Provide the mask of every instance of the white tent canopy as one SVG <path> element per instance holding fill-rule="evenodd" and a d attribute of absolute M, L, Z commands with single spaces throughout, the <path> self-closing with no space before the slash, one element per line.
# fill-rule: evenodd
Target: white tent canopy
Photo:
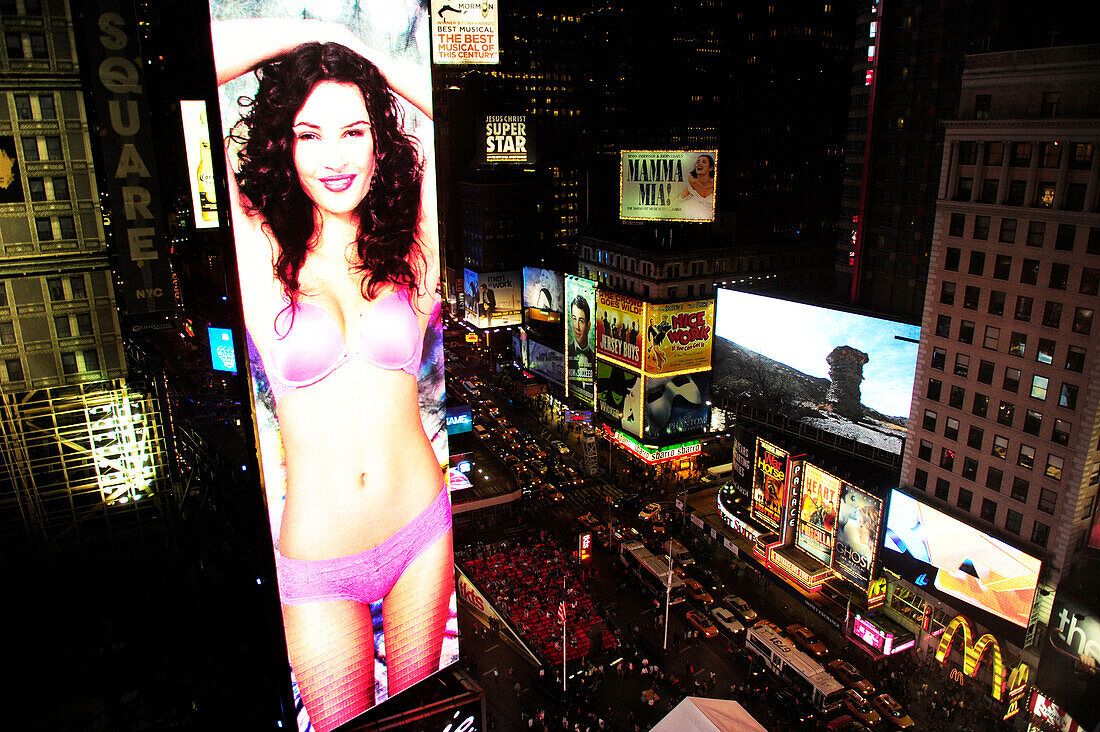
<path fill-rule="evenodd" d="M 687 697 L 652 728 L 652 732 L 768 732 L 739 703 L 729 700 L 694 697 Z"/>

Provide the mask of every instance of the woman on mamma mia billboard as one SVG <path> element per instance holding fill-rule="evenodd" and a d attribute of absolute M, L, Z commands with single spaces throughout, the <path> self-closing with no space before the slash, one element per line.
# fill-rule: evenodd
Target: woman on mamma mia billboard
<path fill-rule="evenodd" d="M 223 91 L 232 215 L 245 320 L 257 361 L 253 372 L 259 416 L 269 388 L 275 420 L 258 428 L 270 503 L 281 502 L 273 481 L 286 491 L 281 513 L 272 510 L 277 574 L 290 662 L 308 721 L 317 730 L 331 730 L 454 661 L 458 649 L 444 642 L 454 597 L 450 502 L 443 475 L 446 451 L 439 368 L 439 278 L 434 177 L 427 155 L 433 142 L 426 42 L 419 52 L 412 34 L 423 8 L 411 3 L 406 18 L 393 20 L 396 4 L 379 2 L 373 20 L 361 4 L 339 23 L 270 18 L 240 19 L 240 6 L 214 6 L 212 27 L 219 87 L 245 76 L 256 82 L 251 95 Z M 374 50 L 348 27 L 355 27 L 376 42 L 388 40 L 377 24 L 384 20 L 394 29 L 388 45 L 401 51 L 392 57 Z M 415 127 L 403 111 L 407 103 L 424 115 Z M 276 482 L 270 465 L 281 464 L 285 478 Z"/>

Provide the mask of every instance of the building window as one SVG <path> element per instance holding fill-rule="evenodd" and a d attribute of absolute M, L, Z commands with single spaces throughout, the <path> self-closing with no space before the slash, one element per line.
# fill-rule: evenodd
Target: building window
<path fill-rule="evenodd" d="M 990 326 L 986 326 L 984 339 L 983 343 L 983 347 L 987 349 L 996 351 L 999 344 L 1000 328 Z"/>
<path fill-rule="evenodd" d="M 1025 167 L 1030 166 L 1031 155 L 1032 151 L 1032 143 L 1028 142 L 1014 142 L 1012 145 L 1011 161 L 1010 162 L 1012 166 L 1021 167 Z"/>
<path fill-rule="evenodd" d="M 919 445 L 918 454 L 918 458 L 927 462 L 931 462 L 932 450 L 932 443 L 927 440 L 921 440 Z"/>
<path fill-rule="evenodd" d="M 1026 469 L 1031 470 L 1034 466 L 1036 451 L 1034 447 L 1027 445 L 1021 445 L 1018 454 L 1017 465 Z"/>
<path fill-rule="evenodd" d="M 995 141 L 987 141 L 984 146 L 985 154 L 985 164 L 988 166 L 998 166 L 1003 164 L 1004 152 L 1005 146 L 1003 142 Z M 980 97 L 989 95 L 979 95 Z"/>
<path fill-rule="evenodd" d="M 996 468 L 990 467 L 987 471 L 987 475 L 985 484 L 987 488 L 996 492 L 1000 492 L 1003 481 L 1003 471 Z"/>
<path fill-rule="evenodd" d="M 1015 243 L 1018 220 L 1013 218 L 1004 218 L 1001 222 L 1001 226 L 999 236 L 999 242 L 1004 243 Z M 1000 279 L 1008 279 L 1007 273 Z"/>
<path fill-rule="evenodd" d="M 1014 180 L 1010 181 L 1005 203 L 1006 205 L 1023 206 L 1026 192 L 1026 181 L 1022 180 Z"/>
<path fill-rule="evenodd" d="M 1079 289 L 1080 294 L 1093 295 L 1100 294 L 1100 269 L 1083 267 Z"/>
<path fill-rule="evenodd" d="M 1027 338 L 1026 334 L 1013 331 L 1010 337 L 1009 354 L 1015 356 L 1024 357 L 1026 352 L 1026 346 Z"/>
<path fill-rule="evenodd" d="M 1051 266 L 1051 272 L 1048 286 L 1052 289 L 1063 290 L 1067 288 L 1069 276 L 1069 268 L 1068 264 L 1054 263 Z"/>
<path fill-rule="evenodd" d="M 94 335 L 91 317 L 89 313 L 76 313 L 77 333 L 82 336 L 90 335 Z"/>
<path fill-rule="evenodd" d="M 928 385 L 926 394 L 927 398 L 934 401 L 939 401 L 941 394 L 942 386 L 942 382 L 938 380 L 929 378 Z"/>
<path fill-rule="evenodd" d="M 949 401 L 949 406 L 956 409 L 962 409 L 966 392 L 965 388 L 955 385 L 951 386 Z"/>
<path fill-rule="evenodd" d="M 982 383 L 991 385 L 993 383 L 994 367 L 994 363 L 980 359 L 977 376 L 977 380 Z"/>
<path fill-rule="evenodd" d="M 1057 492 L 1042 487 L 1038 504 L 1038 509 L 1053 516 L 1057 501 Z"/>
<path fill-rule="evenodd" d="M 43 178 L 31 177 L 33 178 L 28 178 L 28 187 L 30 194 L 31 201 L 37 202 L 46 201 L 47 199 L 45 188 L 45 183 Z"/>
<path fill-rule="evenodd" d="M 957 192 L 956 193 L 955 200 L 960 201 L 971 201 L 973 190 L 973 179 L 969 177 L 960 177 L 958 180 Z"/>
<path fill-rule="evenodd" d="M 1039 261 L 1031 259 L 1024 259 L 1020 280 L 1022 284 L 1036 285 L 1037 281 L 1039 269 Z"/>
<path fill-rule="evenodd" d="M 54 318 L 55 331 L 58 338 L 68 338 L 72 336 L 71 324 L 68 315 L 55 315 Z M 0 323 L 0 327 L 4 324 Z"/>
<path fill-rule="evenodd" d="M 1093 149 L 1093 143 L 1075 143 L 1072 147 L 1072 152 L 1070 160 L 1070 167 L 1079 170 L 1087 170 L 1091 168 Z"/>
<path fill-rule="evenodd" d="M 1019 534 L 1022 523 L 1022 514 L 1009 508 L 1006 515 L 1005 528 L 1006 530 L 1014 534 Z"/>
<path fill-rule="evenodd" d="M 965 215 L 956 213 L 951 215 L 950 221 L 949 232 L 949 236 L 960 237 L 964 236 L 965 224 Z"/>
<path fill-rule="evenodd" d="M 76 354 L 73 352 L 63 352 L 60 354 L 62 365 L 63 373 L 68 375 L 78 373 L 78 368 L 76 358 Z"/>
<path fill-rule="evenodd" d="M 997 203 L 998 179 L 983 179 L 979 200 L 982 203 L 993 204 Z"/>
<path fill-rule="evenodd" d="M 969 285 L 965 287 L 964 293 L 963 308 L 971 310 L 977 310 L 979 305 L 980 295 L 981 291 L 979 287 Z"/>
<path fill-rule="evenodd" d="M 988 410 L 989 400 L 989 396 L 975 392 L 972 408 L 972 413 L 976 416 L 983 418 L 986 416 Z"/>
<path fill-rule="evenodd" d="M 1010 496 L 1015 500 L 1026 504 L 1030 487 L 1028 481 L 1019 477 L 1015 477 L 1012 484 Z"/>
<path fill-rule="evenodd" d="M 1006 298 L 1006 293 L 1002 291 L 991 290 L 988 307 L 988 313 L 995 316 L 1003 316 Z"/>
<path fill-rule="evenodd" d="M 956 291 L 956 286 L 954 282 L 944 281 L 941 286 L 940 301 L 941 304 L 949 305 L 953 305 Z"/>
<path fill-rule="evenodd" d="M 977 161 L 977 143 L 973 141 L 962 141 L 958 143 L 959 161 L 960 165 L 975 165 Z"/>
<path fill-rule="evenodd" d="M 1004 401 L 1001 401 L 998 408 L 997 418 L 997 422 L 1003 425 L 1011 427 L 1013 423 L 1014 417 L 1015 405 Z"/>
<path fill-rule="evenodd" d="M 1053 301 L 1046 301 L 1044 308 L 1044 312 L 1042 320 L 1042 325 L 1046 327 L 1057 328 L 1059 327 L 1063 308 L 1062 303 Z"/>
<path fill-rule="evenodd" d="M 1048 455 L 1047 459 L 1047 463 L 1044 471 L 1044 475 L 1055 480 L 1061 480 L 1064 463 L 1064 459 L 1054 455 Z"/>
<path fill-rule="evenodd" d="M 1033 376 L 1030 394 L 1031 397 L 1045 402 L 1049 385 L 1049 378 L 1035 374 Z"/>
<path fill-rule="evenodd" d="M 1065 446 L 1069 446 L 1069 441 L 1071 426 L 1069 422 L 1061 419 L 1056 419 L 1052 430 L 1051 441 L 1056 444 Z"/>
<path fill-rule="evenodd" d="M 984 436 L 984 431 L 977 426 L 971 425 L 968 430 L 967 445 L 969 447 L 977 450 L 981 450 Z"/>
<path fill-rule="evenodd" d="M 948 271 L 958 271 L 959 269 L 961 254 L 961 250 L 954 247 L 948 247 L 945 252 L 944 269 Z"/>
<path fill-rule="evenodd" d="M 1058 225 L 1056 232 L 1055 243 L 1055 249 L 1059 251 L 1073 251 L 1076 237 L 1076 225 L 1068 224 L 1063 223 Z"/>
<path fill-rule="evenodd" d="M 60 216 L 58 220 L 61 238 L 64 239 L 76 239 L 76 231 L 74 218 L 71 216 Z"/>
<path fill-rule="evenodd" d="M 953 441 L 957 441 L 960 423 L 958 419 L 948 417 L 945 421 L 944 437 Z"/>
<path fill-rule="evenodd" d="M 965 378 L 968 374 L 970 358 L 967 354 L 958 353 L 956 356 L 954 368 L 954 375 Z"/>
<path fill-rule="evenodd" d="M 950 489 L 950 482 L 943 478 L 937 478 L 936 480 L 935 497 L 940 500 L 945 502 L 948 500 Z"/>
<path fill-rule="evenodd" d="M 25 379 L 21 361 L 18 357 L 14 359 L 5 359 L 4 363 L 6 375 L 6 381 L 11 382 L 19 382 Z"/>
<path fill-rule="evenodd" d="M 948 338 L 950 337 L 951 327 L 951 316 L 942 314 L 937 316 L 937 323 L 935 333 L 938 337 Z"/>
<path fill-rule="evenodd" d="M 965 344 L 972 344 L 973 340 L 975 325 L 973 321 L 961 320 L 958 340 Z"/>
<path fill-rule="evenodd" d="M 935 432 L 938 416 L 936 411 L 925 409 L 922 425 L 923 429 L 930 432 Z"/>
<path fill-rule="evenodd" d="M 981 519 L 990 523 L 995 523 L 997 504 L 993 501 L 983 497 L 980 514 Z"/>
<path fill-rule="evenodd" d="M 1053 340 L 1041 338 L 1039 340 L 1036 358 L 1037 361 L 1048 365 L 1053 363 L 1054 355 L 1056 344 Z"/>
<path fill-rule="evenodd" d="M 1002 387 L 1005 390 L 1015 394 L 1018 390 L 1021 374 L 1020 370 L 1006 366 Z"/>
<path fill-rule="evenodd" d="M 1009 279 L 1012 261 L 1011 257 L 1007 255 L 996 255 L 993 273 L 993 278 L 998 279 L 1005 280 Z"/>
<path fill-rule="evenodd" d="M 1009 442 L 1007 437 L 995 435 L 993 440 L 993 444 L 991 453 L 993 456 L 1003 460 L 1007 458 L 1007 454 Z"/>
<path fill-rule="evenodd" d="M 1087 190 L 1087 186 L 1082 183 L 1070 183 L 1068 186 L 1062 208 L 1071 211 L 1080 211 L 1084 209 Z"/>
<path fill-rule="evenodd" d="M 1040 118 L 1052 118 L 1057 116 L 1060 97 L 1060 92 L 1044 92 L 1040 109 Z M 1047 147 L 1052 146 L 1048 142 Z"/>
<path fill-rule="evenodd" d="M 1014 312 L 1014 319 L 1029 323 L 1032 313 L 1033 303 L 1033 298 L 1021 295 L 1016 298 L 1016 304 Z"/>
<path fill-rule="evenodd" d="M 37 239 L 41 242 L 52 241 L 54 237 L 51 218 L 47 217 L 36 217 L 35 220 Z"/>
<path fill-rule="evenodd" d="M 1085 349 L 1074 346 L 1068 346 L 1065 369 L 1079 373 L 1083 372 L 1083 367 L 1086 353 Z"/>
<path fill-rule="evenodd" d="M 1068 383 L 1062 383 L 1059 399 L 1059 406 L 1071 409 L 1075 409 L 1078 395 L 1078 387 Z"/>
<path fill-rule="evenodd" d="M 975 119 L 989 119 L 991 106 L 991 95 L 987 94 L 978 94 L 975 99 Z M 1003 143 L 987 143 L 987 147 L 992 144 L 1003 145 Z"/>
<path fill-rule="evenodd" d="M 1044 547 L 1046 547 L 1049 539 L 1049 526 L 1037 521 L 1033 525 L 1031 541 L 1037 545 Z"/>
<path fill-rule="evenodd" d="M 1055 186 L 1053 183 L 1046 182 L 1038 184 L 1037 188 L 1035 206 L 1043 208 L 1052 208 L 1055 200 Z"/>
<path fill-rule="evenodd" d="M 1045 239 L 1045 222 L 1037 221 L 1030 221 L 1028 227 L 1027 242 L 1027 246 L 1034 247 L 1042 247 Z"/>
<path fill-rule="evenodd" d="M 1073 332 L 1083 334 L 1090 334 L 1091 328 L 1094 312 L 1093 308 L 1086 308 L 1076 307 L 1072 327 Z"/>
<path fill-rule="evenodd" d="M 1044 168 L 1055 168 L 1059 167 L 1061 160 L 1061 154 L 1062 146 L 1055 142 L 1042 143 L 1040 156 L 1041 160 L 1040 165 Z"/>
<path fill-rule="evenodd" d="M 1027 433 L 1037 436 L 1041 433 L 1042 419 L 1042 414 L 1035 410 L 1028 409 L 1025 413 L 1025 417 L 1022 430 Z"/>
<path fill-rule="evenodd" d="M 84 363 L 85 371 L 91 372 L 100 371 L 100 362 L 98 352 L 96 349 L 87 349 L 82 352 Z"/>
<path fill-rule="evenodd" d="M 931 367 L 938 370 L 944 371 L 946 359 L 946 350 L 934 346 L 931 359 Z"/>
<path fill-rule="evenodd" d="M 928 475 L 927 472 L 918 468 L 915 471 L 914 476 L 913 487 L 921 491 L 926 491 Z"/>
<path fill-rule="evenodd" d="M 952 471 L 956 454 L 954 450 L 945 447 L 941 449 L 940 467 L 948 471 Z"/>
<path fill-rule="evenodd" d="M 65 294 L 63 281 L 59 278 L 49 278 L 47 281 L 47 287 L 49 295 L 51 301 L 62 301 L 66 299 Z"/>
<path fill-rule="evenodd" d="M 45 136 L 44 139 L 47 156 L 47 160 L 58 161 L 63 159 L 62 145 L 60 136 Z"/>
<path fill-rule="evenodd" d="M 965 456 L 961 473 L 963 478 L 972 481 L 976 481 L 977 479 L 978 462 L 972 458 Z"/>
<path fill-rule="evenodd" d="M 975 217 L 975 224 L 973 236 L 974 240 L 986 240 L 988 239 L 991 220 L 989 216 L 984 216 L 980 215 Z"/>

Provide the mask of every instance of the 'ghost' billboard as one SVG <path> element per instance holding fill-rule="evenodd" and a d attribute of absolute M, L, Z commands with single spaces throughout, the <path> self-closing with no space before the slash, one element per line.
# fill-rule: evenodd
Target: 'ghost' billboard
<path fill-rule="evenodd" d="M 669 377 L 645 377 L 644 438 L 662 440 L 666 438 L 683 437 L 698 435 L 706 431 L 709 411 L 708 404 L 710 396 L 710 372 L 703 372 Z"/>

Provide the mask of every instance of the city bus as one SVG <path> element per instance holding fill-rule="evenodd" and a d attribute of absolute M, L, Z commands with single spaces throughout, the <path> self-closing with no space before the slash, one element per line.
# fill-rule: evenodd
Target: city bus
<path fill-rule="evenodd" d="M 746 631 L 745 646 L 748 651 L 761 658 L 770 672 L 791 685 L 811 700 L 814 707 L 821 711 L 831 711 L 839 707 L 846 688 L 828 673 L 823 667 L 806 654 L 796 648 L 790 640 L 781 634 L 773 624 L 761 621 Z"/>
<path fill-rule="evenodd" d="M 620 560 L 641 581 L 642 585 L 659 599 L 663 601 L 667 593 L 671 604 L 684 603 L 686 596 L 686 589 L 682 579 L 670 571 L 667 557 L 654 555 L 640 542 L 632 541 L 622 543 L 620 550 Z M 671 587 L 667 586 L 671 575 Z"/>

